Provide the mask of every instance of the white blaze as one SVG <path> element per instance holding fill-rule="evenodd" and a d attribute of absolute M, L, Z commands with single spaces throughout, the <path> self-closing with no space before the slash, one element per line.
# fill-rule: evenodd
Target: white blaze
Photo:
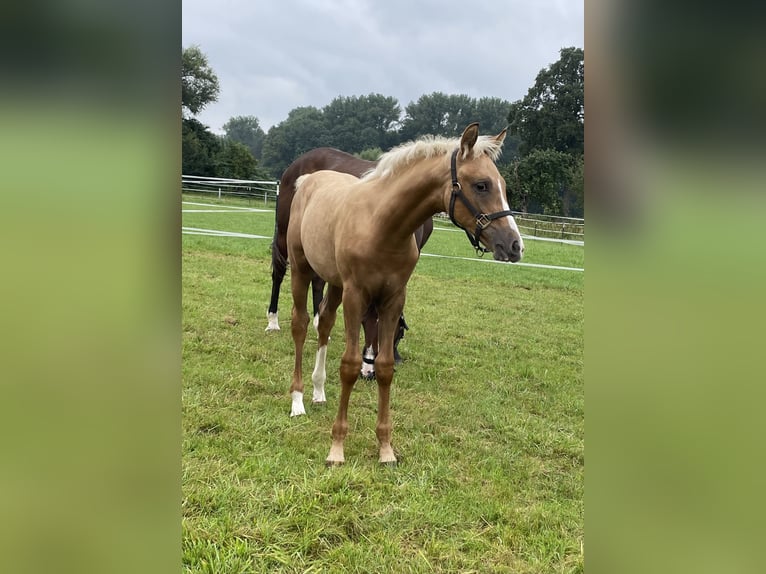
<path fill-rule="evenodd" d="M 520 231 L 513 217 L 509 215 L 507 218 L 512 229 L 518 234 L 519 238 L 520 248 L 523 253 L 524 245 L 523 240 L 521 237 Z M 503 210 L 511 211 L 508 204 L 506 194 L 501 192 L 501 199 Z M 499 189 L 503 189 L 502 186 L 502 182 L 498 179 Z"/>

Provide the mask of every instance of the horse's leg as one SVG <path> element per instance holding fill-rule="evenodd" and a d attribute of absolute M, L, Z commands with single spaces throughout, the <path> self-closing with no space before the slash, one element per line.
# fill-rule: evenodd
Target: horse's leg
<path fill-rule="evenodd" d="M 378 343 L 378 339 L 377 312 L 374 304 L 370 304 L 365 313 L 362 322 L 365 338 L 363 357 L 363 361 L 360 376 L 364 379 L 372 381 L 375 377 L 374 360 L 377 353 Z"/>
<path fill-rule="evenodd" d="M 312 374 L 313 392 L 313 403 L 322 404 L 326 402 L 324 387 L 326 379 L 326 359 L 327 347 L 331 331 L 336 319 L 337 308 L 341 302 L 342 298 L 342 288 L 334 287 L 328 284 L 327 294 L 322 301 L 319 309 L 318 318 L 318 350 L 316 355 L 315 366 Z"/>
<path fill-rule="evenodd" d="M 293 269 L 291 276 L 291 284 L 293 299 L 293 303 L 291 327 L 295 348 L 295 365 L 290 389 L 292 400 L 291 417 L 306 414 L 303 402 L 302 357 L 309 319 L 307 308 L 307 299 L 309 278 L 300 273 L 297 269 Z"/>
<path fill-rule="evenodd" d="M 395 364 L 400 364 L 403 360 L 398 351 L 398 345 L 402 338 L 404 338 L 405 332 L 409 328 L 406 322 L 403 313 L 400 317 L 396 331 L 396 334 L 394 340 L 394 356 Z"/>
<path fill-rule="evenodd" d="M 366 304 L 359 290 L 347 287 L 343 292 L 342 300 L 344 309 L 344 318 L 346 345 L 341 361 L 340 369 L 341 391 L 337 415 L 332 428 L 332 444 L 326 461 L 327 465 L 341 464 L 345 461 L 344 454 L 344 441 L 348 431 L 347 411 L 351 392 L 358 376 L 361 364 L 361 354 L 359 348 L 359 339 L 362 310 Z"/>
<path fill-rule="evenodd" d="M 267 314 L 268 324 L 265 331 L 279 331 L 280 327 L 278 321 L 278 302 L 282 283 L 286 273 L 287 265 L 286 259 L 280 251 L 279 244 L 276 240 L 272 246 L 272 287 L 270 303 Z"/>
<path fill-rule="evenodd" d="M 403 290 L 378 307 L 378 325 L 379 351 L 375 361 L 375 368 L 378 387 L 378 414 L 376 428 L 376 433 L 379 444 L 379 462 L 383 464 L 396 464 L 397 460 L 391 445 L 392 426 L 389 407 L 390 391 L 394 370 L 393 344 L 395 332 L 398 326 L 405 298 L 405 291 Z"/>
<path fill-rule="evenodd" d="M 320 306 L 322 300 L 325 283 L 322 279 L 317 276 L 311 281 L 313 308 L 313 322 L 314 328 L 318 330 L 318 326 Z"/>

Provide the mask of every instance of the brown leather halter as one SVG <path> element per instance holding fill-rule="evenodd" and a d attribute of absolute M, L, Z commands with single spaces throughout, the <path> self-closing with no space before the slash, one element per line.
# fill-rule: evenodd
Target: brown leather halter
<path fill-rule="evenodd" d="M 479 239 L 482 231 L 490 225 L 493 220 L 508 216 L 512 216 L 512 212 L 507 210 L 486 214 L 479 211 L 468 199 L 462 192 L 462 188 L 457 178 L 456 161 L 459 148 L 456 148 L 453 152 L 451 158 L 451 166 L 452 192 L 449 207 L 449 216 L 451 221 L 458 227 L 464 230 L 469 240 L 479 256 L 491 252 L 480 244 Z M 467 229 L 457 222 L 454 216 L 454 205 L 457 198 L 461 200 L 465 206 L 474 217 L 476 224 L 476 229 L 472 235 Z"/>

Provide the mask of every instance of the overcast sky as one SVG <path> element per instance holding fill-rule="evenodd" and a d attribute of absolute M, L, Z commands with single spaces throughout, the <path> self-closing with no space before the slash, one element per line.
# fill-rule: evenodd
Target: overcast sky
<path fill-rule="evenodd" d="M 302 106 L 324 107 L 338 96 L 359 96 L 377 93 L 397 99 L 402 109 L 426 93 L 465 94 L 473 98 L 496 97 L 510 101 L 523 98 L 539 71 L 557 60 L 561 47 L 583 47 L 583 0 L 182 0 L 182 46 L 199 45 L 220 81 L 219 101 L 208 105 L 197 117 L 214 131 L 222 134 L 222 125 L 233 116 L 256 115 L 264 131 L 286 119 L 292 109 Z"/>

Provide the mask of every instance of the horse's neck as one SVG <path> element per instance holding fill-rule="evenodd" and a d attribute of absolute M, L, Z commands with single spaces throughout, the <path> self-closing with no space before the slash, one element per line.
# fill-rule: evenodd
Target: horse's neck
<path fill-rule="evenodd" d="M 408 167 L 399 176 L 378 180 L 377 193 L 386 199 L 377 206 L 375 217 L 376 223 L 384 227 L 385 236 L 392 238 L 398 237 L 405 241 L 433 215 L 445 209 L 444 200 L 449 170 L 448 165 L 432 160 L 427 170 Z"/>

